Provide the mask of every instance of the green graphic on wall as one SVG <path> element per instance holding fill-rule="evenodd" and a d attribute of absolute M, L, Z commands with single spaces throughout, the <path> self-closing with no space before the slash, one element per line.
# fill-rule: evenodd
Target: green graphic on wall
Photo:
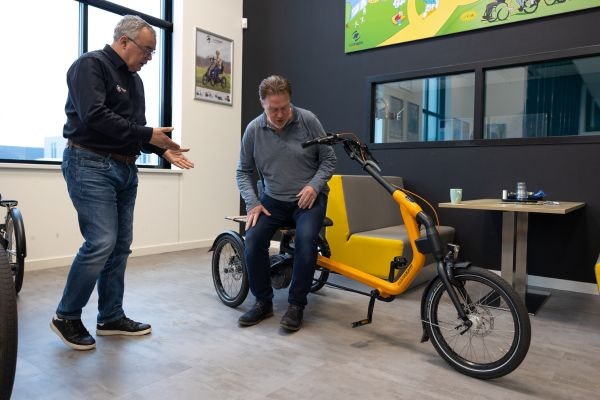
<path fill-rule="evenodd" d="M 345 18 L 345 53 L 422 39 L 538 18 L 596 7 L 600 6 L 600 0 L 347 0 Z"/>

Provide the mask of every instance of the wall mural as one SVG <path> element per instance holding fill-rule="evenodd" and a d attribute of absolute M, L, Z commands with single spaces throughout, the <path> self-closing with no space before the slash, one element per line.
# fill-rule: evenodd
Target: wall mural
<path fill-rule="evenodd" d="M 527 20 L 596 7 L 600 6 L 600 0 L 346 0 L 345 45 L 346 53 L 460 32 Z"/>

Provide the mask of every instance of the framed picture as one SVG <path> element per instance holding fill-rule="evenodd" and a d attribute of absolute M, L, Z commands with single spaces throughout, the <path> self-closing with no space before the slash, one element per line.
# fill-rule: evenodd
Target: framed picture
<path fill-rule="evenodd" d="M 195 81 L 195 99 L 200 100 L 214 102 L 228 105 L 232 105 L 232 83 L 233 76 L 232 72 L 233 62 L 233 40 L 212 33 L 201 29 L 197 28 L 196 33 Z"/>

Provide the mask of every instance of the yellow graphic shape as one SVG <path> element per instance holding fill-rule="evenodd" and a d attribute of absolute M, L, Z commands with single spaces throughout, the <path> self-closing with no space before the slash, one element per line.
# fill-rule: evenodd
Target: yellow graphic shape
<path fill-rule="evenodd" d="M 425 18 L 421 18 L 416 9 L 416 0 L 409 0 L 407 3 L 407 15 L 408 25 L 403 29 L 377 46 L 384 46 L 406 41 L 432 37 L 437 33 L 459 6 L 466 5 L 479 2 L 476 0 L 440 0 L 437 10 L 429 15 Z"/>
<path fill-rule="evenodd" d="M 471 21 L 475 19 L 476 13 L 473 11 L 468 11 L 461 14 L 460 19 L 463 21 Z"/>

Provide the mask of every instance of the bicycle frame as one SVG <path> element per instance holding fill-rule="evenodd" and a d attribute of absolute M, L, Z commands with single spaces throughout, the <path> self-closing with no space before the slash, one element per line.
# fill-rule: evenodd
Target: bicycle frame
<path fill-rule="evenodd" d="M 351 159 L 356 160 L 363 168 L 369 174 L 390 193 L 397 204 L 407 230 L 413 255 L 411 262 L 404 272 L 396 281 L 392 282 L 378 277 L 341 262 L 334 261 L 319 255 L 317 259 L 317 265 L 340 274 L 374 289 L 371 296 L 380 300 L 391 301 L 394 297 L 406 291 L 410 284 L 421 270 L 425 263 L 425 253 L 432 253 L 437 263 L 437 269 L 438 275 L 446 287 L 449 295 L 461 319 L 466 321 L 467 317 L 464 310 L 461 306 L 456 290 L 450 282 L 453 280 L 452 269 L 447 267 L 444 258 L 444 247 L 440 239 L 439 234 L 432 219 L 422 209 L 409 194 L 387 182 L 380 173 L 380 170 L 366 146 L 359 141 L 354 134 L 340 133 L 302 143 L 304 147 L 316 144 L 333 144 L 339 142 L 344 143 L 344 149 Z M 421 239 L 419 224 L 425 225 L 426 236 Z"/>

